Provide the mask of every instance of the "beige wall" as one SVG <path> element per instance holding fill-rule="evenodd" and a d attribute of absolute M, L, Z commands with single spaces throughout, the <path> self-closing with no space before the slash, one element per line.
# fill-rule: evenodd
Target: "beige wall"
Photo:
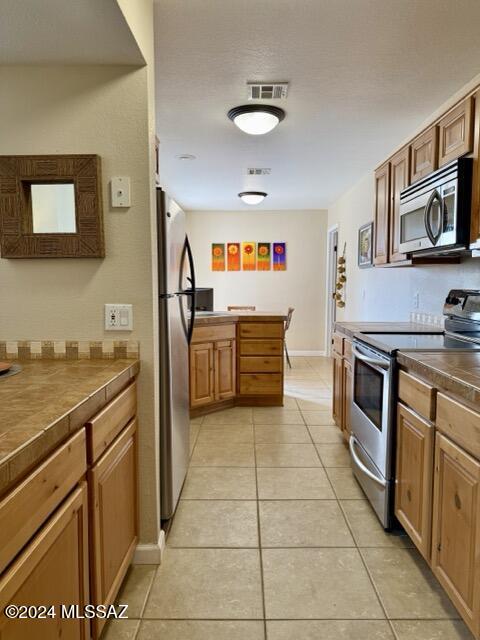
<path fill-rule="evenodd" d="M 285 310 L 290 306 L 296 308 L 288 336 L 288 346 L 291 351 L 320 351 L 324 349 L 325 258 L 327 211 L 255 211 L 219 212 L 188 212 L 187 217 L 188 232 L 195 258 L 198 286 L 214 287 L 215 293 L 215 306 L 217 310 L 225 309 L 229 304 L 254 305 L 259 310 Z M 239 242 L 243 241 L 287 241 L 287 271 L 283 272 L 228 272 L 211 272 L 211 242 Z"/>
<path fill-rule="evenodd" d="M 109 339 L 130 337 L 140 341 L 142 364 L 139 388 L 141 541 L 152 542 L 158 538 L 158 515 L 157 448 L 154 412 L 154 299 L 152 281 L 152 170 L 150 153 L 153 128 L 149 106 L 148 68 L 96 66 L 92 67 L 0 67 L 0 85 L 7 89 L 0 94 L 0 154 L 97 153 L 102 159 L 106 259 L 82 259 L 0 260 L 0 336 L 4 339 Z M 132 303 L 134 308 L 134 332 L 105 332 L 103 328 L 103 305 L 108 302 Z M 131 177 L 132 208 L 111 210 L 108 192 L 110 178 L 118 175 Z"/>

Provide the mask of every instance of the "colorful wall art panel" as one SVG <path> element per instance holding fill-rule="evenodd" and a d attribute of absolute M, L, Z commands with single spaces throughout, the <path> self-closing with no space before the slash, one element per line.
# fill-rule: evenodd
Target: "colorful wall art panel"
<path fill-rule="evenodd" d="M 273 244 L 273 271 L 286 271 L 286 242 L 278 242 Z"/>
<path fill-rule="evenodd" d="M 256 269 L 256 261 L 255 246 L 255 242 L 242 242 L 242 263 L 244 271 L 252 271 Z"/>
<path fill-rule="evenodd" d="M 212 271 L 225 271 L 225 243 L 212 243 Z"/>
<path fill-rule="evenodd" d="M 257 271 L 266 271 L 271 269 L 271 246 L 269 242 L 257 242 Z"/>
<path fill-rule="evenodd" d="M 227 243 L 227 267 L 228 271 L 239 271 L 241 267 L 240 254 L 240 243 Z"/>

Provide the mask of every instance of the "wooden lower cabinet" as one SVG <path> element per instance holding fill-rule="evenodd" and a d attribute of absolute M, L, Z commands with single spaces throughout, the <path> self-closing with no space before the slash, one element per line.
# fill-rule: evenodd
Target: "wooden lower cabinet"
<path fill-rule="evenodd" d="M 87 640 L 90 636 L 90 621 L 85 619 L 62 619 L 60 612 L 61 604 L 78 605 L 81 611 L 89 603 L 88 564 L 87 487 L 83 482 L 70 495 L 34 537 L 0 579 L 0 640 L 51 640 L 56 637 L 65 640 Z M 41 606 L 55 605 L 56 618 L 36 619 L 8 619 L 3 612 L 6 604 Z"/>
<path fill-rule="evenodd" d="M 395 514 L 402 525 L 423 556 L 429 561 L 430 555 L 432 508 L 432 490 L 434 435 L 434 429 L 433 425 L 422 419 L 403 404 L 398 403 L 397 410 L 396 474 L 395 483 Z"/>
<path fill-rule="evenodd" d="M 432 570 L 450 597 L 476 638 L 480 636 L 480 463 L 443 435 L 436 433 L 433 522 L 432 533 Z"/>
<path fill-rule="evenodd" d="M 342 371 L 343 378 L 342 382 L 343 390 L 342 423 L 342 430 L 346 441 L 349 441 L 351 430 L 351 407 L 353 391 L 353 374 L 351 362 L 344 358 L 343 361 L 343 373 Z"/>
<path fill-rule="evenodd" d="M 215 400 L 223 400 L 234 397 L 236 393 L 236 349 L 234 340 L 227 340 L 215 343 L 214 354 L 214 360 L 215 382 L 214 394 Z"/>
<path fill-rule="evenodd" d="M 333 351 L 333 396 L 332 413 L 334 421 L 340 429 L 342 428 L 343 412 L 343 357 Z"/>
<path fill-rule="evenodd" d="M 108 605 L 113 603 L 133 556 L 137 542 L 137 504 L 136 471 L 137 463 L 136 442 L 137 422 L 134 418 L 89 472 L 89 484 L 91 499 L 91 516 L 90 521 L 91 543 L 91 566 L 92 602 L 96 605 Z M 106 621 L 95 617 L 92 621 L 93 637 L 97 639 Z"/>
<path fill-rule="evenodd" d="M 215 384 L 214 361 L 214 342 L 203 344 L 193 344 L 190 348 L 190 406 L 193 408 L 215 402 Z"/>

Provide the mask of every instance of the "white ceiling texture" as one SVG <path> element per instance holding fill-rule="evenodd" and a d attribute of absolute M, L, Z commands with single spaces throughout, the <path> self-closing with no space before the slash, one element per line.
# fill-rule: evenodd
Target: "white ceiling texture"
<path fill-rule="evenodd" d="M 162 183 L 184 208 L 192 210 L 237 210 L 244 207 L 236 193 L 246 189 L 265 190 L 269 194 L 259 209 L 323 209 L 381 160 L 448 97 L 480 72 L 480 0 L 157 0 L 155 18 L 156 40 L 156 97 Z M 272 132 L 264 136 L 248 136 L 236 128 L 225 116 L 230 108 L 247 102 L 246 81 L 286 81 L 291 83 L 286 101 L 267 101 L 286 109 L 286 119 Z M 269 167 L 271 176 L 246 177 L 246 167 Z M 194 154 L 197 160 L 179 160 L 181 154 Z"/>

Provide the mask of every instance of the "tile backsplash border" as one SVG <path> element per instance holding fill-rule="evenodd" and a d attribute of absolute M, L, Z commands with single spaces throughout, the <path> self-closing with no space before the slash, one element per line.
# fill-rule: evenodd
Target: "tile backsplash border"
<path fill-rule="evenodd" d="M 77 360 L 100 359 L 139 359 L 139 342 L 130 340 L 102 341 L 47 340 L 34 340 L 4 341 L 0 340 L 0 361 L 23 360 Z"/>

